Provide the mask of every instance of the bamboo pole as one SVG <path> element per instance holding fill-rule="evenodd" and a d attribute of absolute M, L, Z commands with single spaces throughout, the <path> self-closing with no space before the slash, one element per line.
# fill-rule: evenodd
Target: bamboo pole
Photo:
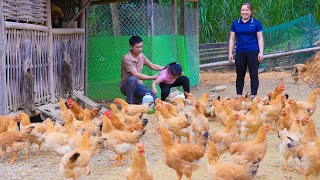
<path fill-rule="evenodd" d="M 5 21 L 4 23 L 4 27 L 7 29 L 14 29 L 25 30 L 36 31 L 40 31 L 47 32 L 48 30 L 48 28 L 44 26 L 40 25 L 29 24 L 25 23 L 9 22 Z"/>
<path fill-rule="evenodd" d="M 0 24 L 0 74 L 1 72 L 0 81 L 0 115 L 6 115 L 7 108 L 6 93 L 6 69 L 5 64 L 5 37 L 4 32 L 5 34 L 4 25 L 3 6 L 3 0 L 0 0 L 0 19 L 1 17 Z"/>
<path fill-rule="evenodd" d="M 48 55 L 49 73 L 49 77 L 50 81 L 49 82 L 50 101 L 53 103 L 55 103 L 55 87 L 53 63 L 53 39 L 52 28 L 51 11 L 51 0 L 47 0 L 47 20 L 48 36 Z"/>
<path fill-rule="evenodd" d="M 320 50 L 320 46 L 317 47 L 309 48 L 297 50 L 290 51 L 277 53 L 272 54 L 264 55 L 264 59 L 288 55 L 300 53 L 313 51 Z M 234 62 L 230 63 L 229 61 L 220 61 L 222 62 L 217 62 L 205 64 L 199 65 L 200 69 L 203 68 L 207 68 L 220 66 L 224 66 L 235 65 L 235 63 Z"/>
<path fill-rule="evenodd" d="M 178 33 L 178 29 L 177 14 L 177 0 L 171 0 L 172 8 L 172 17 L 173 27 L 172 32 L 173 34 L 177 34 Z"/>
<path fill-rule="evenodd" d="M 83 28 L 56 28 L 52 29 L 52 34 L 55 35 L 68 35 L 79 34 L 83 34 L 85 33 L 85 29 Z"/>
<path fill-rule="evenodd" d="M 81 6 L 81 10 L 68 22 L 67 21 L 66 27 L 67 27 L 81 14 L 89 5 L 93 0 L 89 0 L 82 8 Z"/>

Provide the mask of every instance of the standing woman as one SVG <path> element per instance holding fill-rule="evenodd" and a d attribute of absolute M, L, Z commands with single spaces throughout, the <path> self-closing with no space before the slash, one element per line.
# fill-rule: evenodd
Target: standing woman
<path fill-rule="evenodd" d="M 249 68 L 251 91 L 251 98 L 257 95 L 257 91 L 259 86 L 259 81 L 258 74 L 259 62 L 263 61 L 263 56 L 264 44 L 262 31 L 263 31 L 261 23 L 257 20 L 253 18 L 252 13 L 253 15 L 252 4 L 249 2 L 244 2 L 241 7 L 241 17 L 233 21 L 230 31 L 229 48 L 229 53 L 228 58 L 231 63 L 234 60 L 232 52 L 235 44 L 235 37 L 236 39 L 236 53 L 235 60 L 237 77 L 236 81 L 236 85 L 237 97 L 242 96 L 243 92 L 244 83 L 247 67 Z"/>

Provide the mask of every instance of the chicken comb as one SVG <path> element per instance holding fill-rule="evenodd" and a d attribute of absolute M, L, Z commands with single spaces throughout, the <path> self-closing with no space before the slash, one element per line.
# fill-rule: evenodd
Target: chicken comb
<path fill-rule="evenodd" d="M 73 101 L 71 97 L 70 96 L 67 100 L 67 102 L 72 102 Z"/>
<path fill-rule="evenodd" d="M 111 114 L 111 111 L 110 110 L 106 110 L 104 114 L 102 115 L 107 116 Z"/>

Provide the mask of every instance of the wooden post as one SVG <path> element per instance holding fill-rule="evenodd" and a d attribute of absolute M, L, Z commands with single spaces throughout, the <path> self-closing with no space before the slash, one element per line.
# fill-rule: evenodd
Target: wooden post
<path fill-rule="evenodd" d="M 149 21 L 148 26 L 148 34 L 149 36 L 153 36 L 154 34 L 154 17 L 153 4 L 153 0 L 147 0 L 147 8 Z"/>
<path fill-rule="evenodd" d="M 184 26 L 185 18 L 184 13 L 185 15 L 185 0 L 181 0 L 180 7 L 180 33 L 178 34 L 183 35 L 185 34 L 185 30 Z"/>
<path fill-rule="evenodd" d="M 81 47 L 81 77 L 80 75 L 81 81 L 81 87 L 83 87 L 85 89 L 86 67 L 86 49 L 86 32 L 83 36 L 83 38 Z M 85 18 L 88 11 L 86 8 L 81 14 L 80 17 L 80 28 L 85 28 L 86 26 L 86 22 Z M 80 8 L 84 7 L 84 4 L 85 6 L 87 0 L 81 0 L 80 3 Z"/>
<path fill-rule="evenodd" d="M 70 20 L 66 23 L 66 27 L 69 27 L 70 24 L 75 21 L 78 16 L 84 11 L 85 11 L 85 10 L 93 0 L 89 0 L 87 3 L 82 6 L 81 7 L 80 11 Z"/>
<path fill-rule="evenodd" d="M 53 68 L 53 37 L 52 28 L 51 11 L 51 0 L 47 0 L 47 18 L 48 36 L 48 55 L 49 73 L 49 77 L 50 81 L 49 83 L 50 101 L 53 103 L 55 103 L 55 88 Z"/>
<path fill-rule="evenodd" d="M 199 4 L 198 2 L 194 2 L 194 8 L 195 12 L 194 21 L 194 31 L 195 35 L 198 35 L 199 33 L 199 11 L 198 4 Z"/>
<path fill-rule="evenodd" d="M 0 79 L 0 115 L 6 115 L 7 108 L 6 93 L 6 76 L 5 51 L 5 32 L 4 25 L 3 6 L 3 0 L 0 0 L 0 41 L 0 74 L 1 72 Z"/>
<path fill-rule="evenodd" d="M 119 36 L 121 35 L 120 30 L 119 16 L 118 9 L 118 3 L 111 3 L 110 6 L 111 6 L 112 18 L 112 22 L 113 26 L 114 36 Z"/>
<path fill-rule="evenodd" d="M 172 17 L 173 27 L 172 32 L 173 34 L 177 34 L 178 32 L 178 26 L 177 22 L 178 24 L 177 17 L 177 0 L 171 0 L 172 8 Z"/>
<path fill-rule="evenodd" d="M 84 62 L 85 60 L 84 69 L 84 94 L 87 95 L 87 80 L 88 74 L 87 76 L 88 68 L 88 53 L 87 55 L 88 49 L 87 50 L 88 46 L 88 12 L 90 11 L 86 11 L 85 14 L 85 35 L 84 33 L 85 39 L 85 54 L 84 59 L 85 57 Z"/>

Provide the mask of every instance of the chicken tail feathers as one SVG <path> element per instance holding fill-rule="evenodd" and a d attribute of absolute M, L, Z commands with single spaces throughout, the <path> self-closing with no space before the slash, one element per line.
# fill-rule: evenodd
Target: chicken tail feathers
<path fill-rule="evenodd" d="M 204 132 L 199 140 L 197 144 L 202 146 L 206 146 L 208 137 L 209 137 L 209 132 Z"/>
<path fill-rule="evenodd" d="M 148 119 L 143 119 L 142 124 L 144 126 L 146 126 L 148 123 Z"/>
<path fill-rule="evenodd" d="M 76 152 L 78 153 L 74 153 L 69 159 L 70 162 L 73 163 L 80 157 L 80 153 Z"/>

